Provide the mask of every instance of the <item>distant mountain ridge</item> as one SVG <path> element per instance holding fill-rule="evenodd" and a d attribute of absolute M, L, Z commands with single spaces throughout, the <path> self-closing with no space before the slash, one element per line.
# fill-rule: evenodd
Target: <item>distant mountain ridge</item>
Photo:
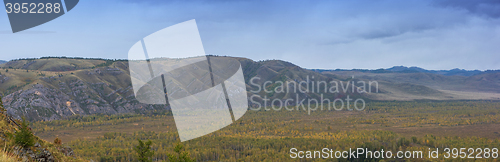
<path fill-rule="evenodd" d="M 8 63 L 6 62 L 8 61 L 1 60 L 0 59 L 0 64 Z"/>
<path fill-rule="evenodd" d="M 310 69 L 317 72 L 332 71 L 355 71 L 373 73 L 425 73 L 438 74 L 448 76 L 471 76 L 480 74 L 491 73 L 495 73 L 500 72 L 500 70 L 488 70 L 484 71 L 476 70 L 469 70 L 461 69 L 457 68 L 449 70 L 427 70 L 419 67 L 411 66 L 413 67 L 399 66 L 393 66 L 393 67 L 385 69 L 368 70 L 366 69 L 350 69 L 352 70 L 344 69 L 327 70 L 323 69 Z"/>

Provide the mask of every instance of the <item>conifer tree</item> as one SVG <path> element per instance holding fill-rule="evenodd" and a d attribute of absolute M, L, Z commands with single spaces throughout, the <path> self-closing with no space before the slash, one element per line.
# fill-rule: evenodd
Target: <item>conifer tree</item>
<path fill-rule="evenodd" d="M 25 148 L 28 148 L 34 145 L 35 141 L 34 140 L 34 136 L 30 130 L 29 128 L 29 124 L 23 116 L 21 126 L 17 132 L 15 134 L 15 143 Z"/>
<path fill-rule="evenodd" d="M 151 150 L 152 141 L 150 140 L 144 143 L 142 140 L 138 139 L 137 139 L 139 143 L 140 144 L 133 149 L 136 151 L 138 159 L 141 162 L 152 162 L 152 156 L 154 155 L 154 151 Z"/>
<path fill-rule="evenodd" d="M 176 155 L 168 154 L 168 155 L 170 162 L 193 162 L 196 160 L 191 158 L 187 152 L 183 152 L 182 150 L 184 146 L 182 144 L 178 143 L 177 143 L 173 151 L 177 153 L 177 157 Z"/>

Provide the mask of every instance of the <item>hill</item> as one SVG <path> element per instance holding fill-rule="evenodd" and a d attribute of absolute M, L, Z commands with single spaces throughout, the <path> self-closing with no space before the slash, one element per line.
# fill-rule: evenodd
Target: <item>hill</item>
<path fill-rule="evenodd" d="M 70 71 L 86 69 L 92 69 L 98 67 L 104 67 L 110 65 L 114 60 L 101 59 L 83 58 L 79 58 L 57 57 L 43 57 L 39 59 L 23 59 L 13 60 L 5 63 L 2 67 L 16 69 L 34 70 L 43 71 L 53 71 L 55 72 Z"/>
<path fill-rule="evenodd" d="M 8 113 L 17 117 L 22 116 L 26 116 L 32 120 L 48 120 L 59 119 L 63 117 L 78 114 L 105 114 L 128 113 L 137 113 L 165 109 L 165 106 L 158 106 L 141 104 L 136 101 L 131 88 L 129 75 L 127 69 L 127 62 L 121 61 L 86 59 L 50 58 L 45 59 L 23 60 L 15 60 L 2 65 L 6 69 L 0 73 L 0 89 L 4 96 L 4 100 Z"/>
<path fill-rule="evenodd" d="M 3 64 L 7 62 L 7 61 L 0 60 L 0 64 Z"/>
<path fill-rule="evenodd" d="M 381 72 L 365 70 L 308 70 L 288 62 L 277 60 L 255 61 L 244 58 L 235 58 L 240 62 L 246 80 L 248 97 L 254 96 L 252 106 L 258 103 L 264 104 L 264 98 L 284 100 L 296 97 L 300 100 L 307 98 L 321 99 L 321 97 L 332 99 L 339 98 L 343 99 L 347 96 L 369 100 L 418 100 L 422 99 L 439 100 L 500 100 L 500 81 L 498 72 L 484 72 L 474 76 L 445 75 L 426 72 L 395 72 L 405 68 L 395 68 Z M 4 96 L 3 100 L 6 106 L 7 112 L 15 117 L 26 116 L 31 120 L 48 120 L 61 119 L 73 115 L 136 113 L 142 114 L 154 111 L 168 111 L 169 107 L 165 105 L 149 105 L 139 103 L 135 98 L 131 84 L 127 60 L 116 60 L 73 58 L 47 58 L 14 60 L 1 65 L 0 78 L 0 94 Z M 362 82 L 369 83 L 370 81 L 378 83 L 373 88 L 371 93 L 361 93 L 357 90 L 364 88 L 369 89 L 356 83 Z M 336 81 L 339 92 L 331 93 L 331 84 L 325 85 L 320 82 L 332 83 Z M 271 91 L 266 93 L 263 88 Z M 307 90 L 309 86 L 309 92 L 300 92 Z"/>
<path fill-rule="evenodd" d="M 33 136 L 34 142 L 34 146 L 24 148 L 18 145 L 14 141 L 16 140 L 14 136 L 12 136 L 14 133 L 20 131 L 20 125 L 21 121 L 14 119 L 5 113 L 5 109 L 0 101 L 0 144 L 5 147 L 0 153 L 0 161 L 6 161 L 4 162 L 15 161 L 56 161 L 85 161 L 74 156 L 71 148 L 67 147 L 61 145 L 48 142 L 36 136 Z"/>
<path fill-rule="evenodd" d="M 124 60 L 109 60 L 74 58 L 42 58 L 40 59 L 32 59 L 14 60 L 0 66 L 5 69 L 0 72 L 0 92 L 5 96 L 4 100 L 8 113 L 17 117 L 26 116 L 32 120 L 54 120 L 77 114 L 83 115 L 94 114 L 139 113 L 144 113 L 152 111 L 164 111 L 169 109 L 164 105 L 148 105 L 137 102 L 133 93 L 128 68 L 128 62 Z M 299 82 L 313 76 L 319 79 L 329 79 L 318 73 L 304 69 L 290 63 L 276 60 L 256 62 L 245 58 L 237 58 L 241 63 L 248 84 L 249 78 L 256 77 L 261 78 L 259 84 L 267 80 L 276 81 L 290 81 Z M 291 93 L 268 96 L 274 98 L 280 98 L 291 96 L 297 93 Z M 319 97 L 316 93 L 310 93 L 299 96 L 302 98 Z M 258 87 L 247 85 L 247 90 L 254 90 Z M 263 90 L 262 96 L 267 95 Z M 256 98 L 258 102 L 263 101 Z"/>

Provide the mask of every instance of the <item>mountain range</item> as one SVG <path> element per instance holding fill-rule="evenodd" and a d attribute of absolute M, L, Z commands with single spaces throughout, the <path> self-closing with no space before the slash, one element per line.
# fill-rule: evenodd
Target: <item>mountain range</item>
<path fill-rule="evenodd" d="M 354 71 L 372 73 L 427 73 L 438 74 L 448 76 L 471 76 L 480 74 L 491 73 L 496 73 L 500 72 L 500 70 L 488 70 L 484 71 L 476 70 L 467 70 L 455 68 L 456 69 L 446 70 L 428 70 L 418 67 L 412 66 L 414 67 L 398 66 L 393 66 L 393 67 L 385 69 L 370 70 L 362 69 L 354 69 L 350 70 L 340 69 L 331 70 L 319 69 L 312 69 L 310 70 L 318 72 L 333 71 Z"/>
<path fill-rule="evenodd" d="M 355 69 L 351 70 L 331 70 L 309 69 L 302 68 L 289 62 L 277 60 L 255 61 L 248 59 L 235 57 L 241 64 L 247 85 L 247 92 L 249 97 L 254 96 L 250 106 L 259 103 L 263 104 L 265 98 L 284 100 L 296 97 L 300 99 L 311 98 L 319 99 L 322 97 L 332 99 L 349 97 L 369 100 L 500 100 L 500 71 L 471 71 L 455 69 L 451 70 L 426 70 L 421 68 L 397 66 L 388 69 L 370 70 Z M 139 103 L 135 98 L 132 87 L 128 67 L 128 60 L 116 60 L 58 57 L 46 57 L 37 59 L 25 59 L 13 60 L 0 65 L 0 91 L 7 112 L 15 117 L 26 116 L 32 120 L 54 120 L 73 115 L 132 113 L 143 113 L 168 109 L 167 105 L 151 105 Z M 372 91 L 363 93 L 358 89 L 368 89 L 358 84 L 348 84 L 362 82 L 377 82 Z M 304 87 L 311 87 L 312 91 L 307 92 L 293 91 L 277 92 L 284 89 L 293 89 L 292 85 L 302 85 L 299 89 L 307 89 Z M 329 83 L 341 83 L 338 87 L 339 92 L 331 93 L 330 87 L 320 84 L 321 81 Z M 267 93 L 262 88 L 273 91 Z"/>

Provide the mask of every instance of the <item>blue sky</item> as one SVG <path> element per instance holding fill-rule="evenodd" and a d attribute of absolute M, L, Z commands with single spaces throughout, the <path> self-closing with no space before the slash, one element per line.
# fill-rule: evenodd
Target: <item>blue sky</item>
<path fill-rule="evenodd" d="M 0 60 L 7 60 L 19 58 L 51 56 L 64 56 L 125 59 L 131 46 L 145 36 L 172 25 L 192 19 L 196 19 L 206 53 L 211 54 L 245 57 L 255 60 L 278 59 L 288 61 L 306 68 L 338 69 L 350 69 L 354 68 L 371 69 L 386 68 L 399 65 L 420 67 L 433 70 L 458 68 L 473 70 L 500 69 L 500 2 L 496 0 L 434 0 L 411 0 L 405 1 L 389 0 L 339 1 L 316 1 L 228 0 L 216 0 L 212 1 L 190 0 L 169 1 L 157 0 L 108 0 L 104 1 L 82 0 L 72 11 L 50 22 L 22 32 L 12 34 L 7 14 L 0 14 Z"/>

